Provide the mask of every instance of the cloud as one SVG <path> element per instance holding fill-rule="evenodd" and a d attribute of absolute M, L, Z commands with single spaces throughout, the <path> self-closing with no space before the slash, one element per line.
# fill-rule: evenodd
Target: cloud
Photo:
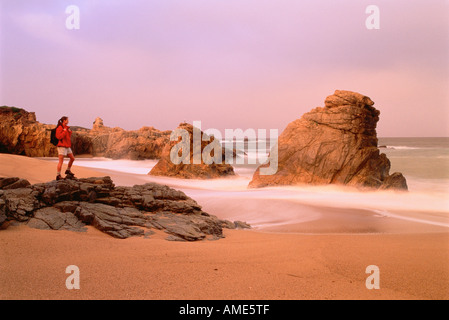
<path fill-rule="evenodd" d="M 15 12 L 17 13 L 10 13 L 9 17 L 16 26 L 30 37 L 44 41 L 48 41 L 63 46 L 73 46 L 73 41 L 67 33 L 63 26 L 61 19 L 49 13 Z"/>

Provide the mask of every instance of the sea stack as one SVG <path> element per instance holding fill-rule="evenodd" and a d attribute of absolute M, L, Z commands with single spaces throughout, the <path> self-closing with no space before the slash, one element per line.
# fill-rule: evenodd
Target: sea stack
<path fill-rule="evenodd" d="M 278 139 L 278 169 L 276 173 L 271 175 L 261 175 L 259 171 L 262 166 L 257 169 L 248 187 L 255 188 L 270 186 L 311 184 L 316 185 L 336 184 L 373 189 L 394 189 L 407 190 L 406 178 L 400 173 L 389 174 L 390 168 L 390 162 L 386 155 L 379 152 L 376 130 L 380 112 L 373 107 L 374 103 L 369 97 L 350 91 L 336 90 L 334 94 L 325 98 L 325 107 L 317 107 L 289 124 Z"/>
<path fill-rule="evenodd" d="M 233 167 L 229 164 L 225 164 L 225 150 L 219 141 L 215 140 L 213 136 L 209 137 L 199 129 L 188 123 L 181 123 L 175 131 L 181 133 L 185 133 L 185 137 L 179 136 L 178 140 L 172 141 L 165 146 L 162 152 L 161 158 L 148 174 L 158 176 L 164 176 L 188 179 L 212 179 L 235 175 Z M 182 156 L 182 162 L 176 164 L 171 157 L 171 153 L 176 147 L 181 145 L 184 138 L 186 144 L 190 146 L 188 152 L 184 152 L 182 148 L 176 149 L 180 159 Z M 216 149 L 221 155 L 221 160 L 217 162 L 211 161 Z M 212 158 L 209 164 L 204 162 L 203 152 Z"/>

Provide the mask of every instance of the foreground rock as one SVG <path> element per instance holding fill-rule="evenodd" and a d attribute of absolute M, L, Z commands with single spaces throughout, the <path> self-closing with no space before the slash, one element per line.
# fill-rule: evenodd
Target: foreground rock
<path fill-rule="evenodd" d="M 301 118 L 290 123 L 278 139 L 278 171 L 272 175 L 260 175 L 260 166 L 255 173 L 249 187 L 258 187 L 282 185 L 313 184 L 336 184 L 379 189 L 394 189 L 407 190 L 406 180 L 401 173 L 389 174 L 390 162 L 385 154 L 380 153 L 377 144 L 376 125 L 379 119 L 380 112 L 373 107 L 374 103 L 370 98 L 355 92 L 337 90 L 333 95 L 327 97 L 325 101 L 325 107 L 318 107 L 305 114 Z"/>
<path fill-rule="evenodd" d="M 144 127 L 138 130 L 127 131 L 121 128 L 112 128 L 106 127 L 101 119 L 97 117 L 91 129 L 72 126 L 72 149 L 75 155 L 87 154 L 115 159 L 129 159 L 133 160 L 154 159 L 159 159 L 164 147 L 169 141 L 170 131 L 161 131 L 151 127 Z M 50 143 L 50 130 L 54 128 L 56 124 L 43 124 L 37 121 L 35 113 L 18 108 L 3 106 L 0 110 L 0 152 L 35 157 L 57 157 L 57 148 Z"/>
<path fill-rule="evenodd" d="M 169 234 L 167 240 L 193 241 L 205 239 L 218 239 L 223 238 L 223 228 L 250 228 L 247 224 L 240 222 L 232 222 L 220 219 L 203 211 L 200 205 L 182 192 L 163 185 L 152 183 L 130 187 L 115 187 L 110 177 L 100 177 L 75 180 L 63 180 L 31 185 L 25 180 L 17 178 L 0 178 L 0 227 L 6 228 L 11 221 L 19 222 L 33 228 L 58 230 L 85 231 L 87 225 L 91 225 L 104 232 L 114 237 L 123 239 L 133 236 L 140 236 L 149 237 L 156 230 L 162 230 Z"/>
<path fill-rule="evenodd" d="M 186 138 L 189 139 L 190 148 L 189 152 L 182 153 L 182 149 L 179 150 L 178 155 L 182 160 L 179 164 L 175 164 L 170 154 L 173 148 L 182 141 L 182 137 L 175 141 L 171 141 L 164 147 L 161 158 L 149 173 L 150 175 L 163 176 L 190 179 L 211 179 L 235 175 L 233 167 L 229 164 L 225 164 L 225 151 L 220 142 L 214 140 L 214 137 L 203 138 L 205 134 L 188 123 L 181 123 L 177 129 L 186 133 Z M 213 158 L 217 149 L 221 155 L 221 159 L 219 163 L 213 162 L 209 164 L 205 163 L 202 154 L 206 147 L 205 155 L 206 154 Z M 198 130 L 199 140 L 201 144 L 198 143 L 198 149 L 194 145 L 194 130 Z M 194 158 L 198 158 L 200 163 L 195 163 Z"/>

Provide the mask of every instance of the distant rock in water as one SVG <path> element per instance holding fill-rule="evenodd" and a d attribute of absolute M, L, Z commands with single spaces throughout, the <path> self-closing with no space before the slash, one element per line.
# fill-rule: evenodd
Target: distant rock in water
<path fill-rule="evenodd" d="M 318 107 L 305 114 L 300 118 L 290 123 L 280 136 L 278 140 L 278 171 L 272 175 L 261 175 L 259 171 L 262 166 L 257 169 L 249 186 L 253 188 L 269 186 L 309 184 L 317 185 L 334 184 L 380 189 L 394 189 L 407 190 L 406 180 L 401 173 L 389 174 L 390 162 L 385 154 L 380 153 L 377 144 L 376 124 L 379 120 L 379 111 L 373 107 L 374 103 L 370 98 L 361 94 L 349 91 L 336 90 L 334 94 L 325 98 L 325 107 Z"/>
<path fill-rule="evenodd" d="M 189 152 L 182 153 L 182 149 L 178 149 L 178 156 L 183 159 L 179 164 L 175 164 L 171 158 L 171 151 L 183 141 L 181 135 L 177 141 L 172 141 L 166 145 L 162 153 L 161 158 L 149 173 L 150 175 L 165 176 L 189 179 L 209 179 L 235 175 L 233 167 L 225 162 L 225 150 L 219 141 L 215 141 L 213 137 L 208 137 L 210 141 L 205 141 L 203 132 L 196 128 L 198 136 L 195 139 L 198 140 L 196 148 L 194 145 L 194 127 L 190 124 L 186 123 L 181 123 L 177 129 L 186 134 L 186 144 L 190 145 Z M 214 150 L 220 150 L 222 160 L 218 163 L 213 163 L 208 164 L 203 161 L 202 153 L 204 152 L 214 158 Z M 196 164 L 194 158 L 199 159 Z"/>
<path fill-rule="evenodd" d="M 115 159 L 141 160 L 146 159 L 159 159 L 164 146 L 169 142 L 170 131 L 161 131 L 151 127 L 143 127 L 139 130 L 127 131 L 119 127 L 111 128 L 104 126 L 102 118 L 97 118 L 93 124 L 92 129 L 72 126 L 72 149 L 75 155 L 84 154 Z M 56 147 L 50 143 L 50 130 L 55 128 L 56 124 L 43 124 L 37 121 L 35 113 L 19 108 L 3 106 L 0 110 L 0 152 L 35 157 L 54 157 L 58 155 Z"/>
<path fill-rule="evenodd" d="M 114 237 L 123 239 L 133 236 L 151 237 L 155 230 L 164 230 L 168 235 L 167 240 L 186 241 L 193 241 L 205 239 L 216 240 L 224 237 L 222 229 L 251 228 L 245 223 L 240 221 L 232 222 L 220 219 L 203 211 L 200 205 L 182 192 L 163 185 L 152 183 L 130 187 L 115 187 L 110 177 L 91 177 L 93 178 L 54 181 L 30 185 L 28 181 L 17 178 L 0 178 L 0 229 L 6 228 L 11 222 L 25 224 L 32 228 L 54 230 L 86 231 L 85 225 L 91 225 L 101 231 Z"/>

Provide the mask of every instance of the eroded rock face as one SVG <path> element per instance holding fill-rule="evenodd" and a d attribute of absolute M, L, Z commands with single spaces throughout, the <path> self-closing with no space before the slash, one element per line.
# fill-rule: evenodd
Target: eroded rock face
<path fill-rule="evenodd" d="M 138 130 L 129 131 L 119 128 L 111 128 L 104 126 L 102 118 L 97 118 L 93 124 L 92 129 L 71 126 L 72 132 L 72 149 L 75 155 L 87 154 L 115 159 L 129 159 L 133 160 L 154 159 L 159 159 L 164 147 L 169 141 L 170 131 L 161 131 L 151 127 L 144 127 Z M 50 143 L 50 130 L 56 126 L 38 123 L 34 112 L 28 112 L 23 109 L 4 106 L 0 108 L 0 152 L 35 157 L 57 157 L 57 148 Z"/>
<path fill-rule="evenodd" d="M 35 112 L 28 112 L 20 108 L 8 107 L 0 107 L 0 152 L 14 154 L 36 157 L 57 156 L 57 148 L 50 143 L 50 130 L 56 126 L 40 124 L 36 120 Z"/>
<path fill-rule="evenodd" d="M 104 126 L 102 118 L 97 118 L 93 124 L 92 130 L 76 131 L 73 137 L 72 143 L 74 144 L 75 149 L 79 153 L 84 153 L 115 159 L 129 159 L 133 160 L 156 159 L 160 158 L 164 147 L 169 141 L 170 131 L 162 131 L 158 130 L 153 127 L 143 127 L 139 130 L 127 131 L 118 127 L 112 128 Z"/>
<path fill-rule="evenodd" d="M 219 142 L 214 140 L 214 136 L 204 142 L 202 138 L 204 133 L 198 129 L 199 138 L 202 144 L 198 144 L 199 148 L 194 148 L 194 128 L 191 124 L 185 123 L 181 123 L 177 129 L 185 132 L 188 136 L 190 144 L 189 153 L 185 153 L 180 164 L 175 164 L 170 154 L 173 148 L 182 141 L 180 136 L 178 141 L 172 141 L 165 146 L 162 153 L 161 158 L 149 173 L 150 175 L 165 176 L 189 179 L 211 179 L 235 175 L 233 167 L 230 165 L 225 163 L 225 151 Z M 205 154 L 209 154 L 213 158 L 215 150 L 213 150 L 214 143 L 216 143 L 221 153 L 221 159 L 219 163 L 213 162 L 213 161 L 209 164 L 205 163 L 202 155 L 205 148 L 208 148 Z M 194 157 L 198 157 L 200 163 L 195 163 Z M 182 154 L 182 150 L 179 151 L 180 158 Z M 185 159 L 189 163 L 183 163 Z"/>
<path fill-rule="evenodd" d="M 305 114 L 300 118 L 290 123 L 278 139 L 278 171 L 272 175 L 259 175 L 260 166 L 256 171 L 249 186 L 254 188 L 267 186 L 307 184 L 335 184 L 378 189 L 396 189 L 407 190 L 406 179 L 399 173 L 389 174 L 390 162 L 385 154 L 380 153 L 377 144 L 376 125 L 379 120 L 379 111 L 373 107 L 374 103 L 370 98 L 355 92 L 338 90 L 332 95 L 327 97 L 325 101 L 325 107 L 318 107 Z"/>
<path fill-rule="evenodd" d="M 86 231 L 86 225 L 91 225 L 112 236 L 121 239 L 136 236 L 150 237 L 156 229 L 164 231 L 169 234 L 167 240 L 192 241 L 207 239 L 213 240 L 223 238 L 223 228 L 250 228 L 245 223 L 222 220 L 203 211 L 200 205 L 182 192 L 163 185 L 152 183 L 130 187 L 115 187 L 112 181 L 109 177 L 54 181 L 32 185 L 12 187 L 20 179 L 0 178 L 0 209 L 0 227 L 5 227 L 12 221 L 26 224 L 32 228 L 57 230 Z"/>

